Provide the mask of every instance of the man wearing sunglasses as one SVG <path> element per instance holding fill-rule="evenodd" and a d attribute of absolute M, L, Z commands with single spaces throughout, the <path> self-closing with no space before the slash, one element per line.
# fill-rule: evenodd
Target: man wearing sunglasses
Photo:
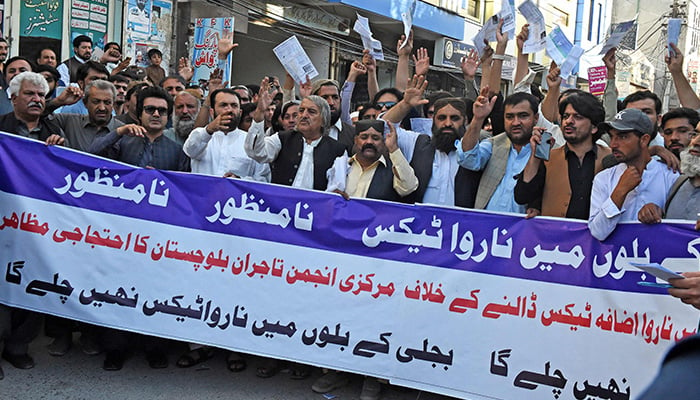
<path fill-rule="evenodd" d="M 158 87 L 149 87 L 140 91 L 137 98 L 136 113 L 140 120 L 140 124 L 132 124 L 124 125 L 109 133 L 94 140 L 90 147 L 89 152 L 141 167 L 167 170 L 184 171 L 189 170 L 189 162 L 180 145 L 163 135 L 164 131 L 173 108 L 173 101 L 169 94 L 163 89 Z"/>
<path fill-rule="evenodd" d="M 148 87 L 138 92 L 136 108 L 141 125 L 133 124 L 124 125 L 109 133 L 95 139 L 88 152 L 144 168 L 180 171 L 189 171 L 189 160 L 184 153 L 181 146 L 167 137 L 163 133 L 173 108 L 173 100 L 165 90 L 159 87 Z M 169 364 L 164 348 L 164 343 L 161 339 L 153 337 L 144 337 L 139 340 L 133 340 L 130 333 L 104 328 L 101 335 L 106 356 L 102 368 L 109 371 L 121 370 L 131 342 L 143 342 L 146 358 L 151 368 L 165 368 Z"/>

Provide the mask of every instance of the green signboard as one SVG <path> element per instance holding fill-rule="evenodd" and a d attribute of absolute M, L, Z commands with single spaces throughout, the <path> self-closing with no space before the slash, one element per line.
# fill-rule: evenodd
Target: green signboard
<path fill-rule="evenodd" d="M 20 36 L 31 37 L 44 37 L 54 39 L 62 40 L 63 12 L 63 1 L 59 0 L 22 0 L 20 3 L 21 6 L 20 11 Z"/>

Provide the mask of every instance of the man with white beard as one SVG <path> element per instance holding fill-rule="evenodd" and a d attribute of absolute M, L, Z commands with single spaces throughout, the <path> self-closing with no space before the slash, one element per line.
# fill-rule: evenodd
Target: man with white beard
<path fill-rule="evenodd" d="M 696 229 L 700 230 L 700 220 L 698 216 L 700 212 L 700 134 L 697 132 L 700 125 L 699 123 L 687 148 L 680 153 L 682 174 L 673 186 L 668 196 L 665 218 L 672 219 L 697 220 Z"/>
<path fill-rule="evenodd" d="M 174 99 L 174 110 L 172 118 L 173 126 L 164 131 L 164 135 L 182 146 L 194 128 L 196 117 L 200 109 L 200 100 L 187 90 L 178 93 Z"/>
<path fill-rule="evenodd" d="M 700 136 L 698 132 L 700 125 L 699 123 L 691 135 L 691 140 L 687 148 L 680 153 L 682 174 L 671 189 L 668 196 L 665 218 L 670 219 L 696 220 L 695 229 L 700 231 Z M 695 271 L 681 273 L 686 279 L 670 279 L 669 283 L 674 287 L 667 289 L 670 295 L 679 299 L 684 303 L 700 309 L 700 271 Z M 651 399 L 656 397 L 643 397 Z"/>

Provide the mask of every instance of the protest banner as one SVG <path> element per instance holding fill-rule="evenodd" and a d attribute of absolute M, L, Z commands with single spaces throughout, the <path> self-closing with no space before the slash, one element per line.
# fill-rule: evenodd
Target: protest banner
<path fill-rule="evenodd" d="M 650 382 L 664 353 L 677 340 L 696 331 L 699 312 L 666 294 L 665 289 L 637 285 L 638 281 L 655 282 L 655 277 L 629 266 L 633 262 L 657 262 L 672 269 L 698 267 L 700 239 L 689 223 L 665 223 L 657 225 L 623 224 L 603 243 L 591 238 L 585 222 L 550 218 L 525 219 L 521 216 L 425 205 L 408 205 L 361 199 L 346 200 L 336 195 L 269 184 L 139 168 L 15 136 L 0 134 L 0 267 L 0 303 L 110 327 L 385 378 L 397 384 L 469 399 L 533 399 L 634 398 Z"/>

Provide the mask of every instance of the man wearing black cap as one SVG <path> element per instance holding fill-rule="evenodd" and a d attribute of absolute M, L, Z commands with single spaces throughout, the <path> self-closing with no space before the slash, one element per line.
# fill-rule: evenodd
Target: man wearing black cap
<path fill-rule="evenodd" d="M 398 201 L 415 191 L 418 187 L 418 180 L 413 170 L 398 146 L 396 132 L 392 124 L 387 124 L 390 130 L 384 137 L 384 128 L 385 124 L 383 120 L 362 120 L 357 122 L 355 127 L 358 132 L 354 139 L 353 156 L 349 159 L 339 158 L 335 166 L 333 176 L 329 182 L 328 190 L 339 192 L 346 197 L 362 197 L 394 201 Z"/>
<path fill-rule="evenodd" d="M 530 141 L 531 155 L 515 187 L 515 201 L 520 204 L 530 204 L 532 208 L 528 210 L 527 219 L 538 214 L 529 211 L 538 209 L 535 204 L 541 199 L 540 215 L 582 219 L 587 220 L 589 215 L 591 191 L 594 176 L 602 170 L 602 159 L 611 153 L 609 149 L 595 143 L 601 136 L 597 125 L 604 121 L 605 111 L 601 103 L 590 93 L 583 92 L 568 96 L 559 103 L 559 113 L 561 120 L 561 128 L 566 144 L 550 152 L 547 159 L 539 158 L 536 149 L 542 142 L 542 131 L 534 129 Z"/>
<path fill-rule="evenodd" d="M 667 196 L 678 175 L 660 162 L 652 160 L 648 147 L 653 126 L 649 119 L 643 112 L 636 109 L 626 109 L 615 115 L 614 119 L 600 124 L 598 129 L 608 133 L 611 138 L 610 146 L 614 157 L 619 161 L 617 165 L 601 172 L 594 179 L 591 198 L 590 215 L 588 225 L 592 235 L 599 240 L 604 240 L 612 233 L 618 222 L 638 220 L 645 223 L 656 223 L 661 221 Z"/>
<path fill-rule="evenodd" d="M 419 185 L 418 179 L 399 147 L 397 141 L 397 134 L 393 125 L 387 124 L 390 131 L 384 136 L 385 123 L 382 119 L 376 120 L 359 120 L 355 125 L 356 135 L 354 140 L 353 157 L 339 157 L 334 164 L 327 190 L 339 193 L 346 199 L 350 197 L 370 198 L 391 201 L 400 201 L 405 197 L 416 191 Z M 349 382 L 348 374 L 331 369 L 312 384 L 312 390 L 317 393 L 326 393 L 343 386 Z M 360 398 L 366 398 L 368 393 L 374 393 L 377 397 L 381 390 L 381 384 L 376 378 L 365 377 Z"/>

